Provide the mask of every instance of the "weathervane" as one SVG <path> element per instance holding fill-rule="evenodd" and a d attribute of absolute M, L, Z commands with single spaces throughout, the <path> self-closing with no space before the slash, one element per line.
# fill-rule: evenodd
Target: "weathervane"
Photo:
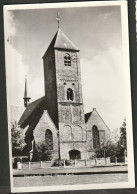
<path fill-rule="evenodd" d="M 59 26 L 60 22 L 61 18 L 60 20 L 60 15 L 58 11 L 57 14 L 56 20 L 58 24 L 58 28 L 61 27 Z"/>

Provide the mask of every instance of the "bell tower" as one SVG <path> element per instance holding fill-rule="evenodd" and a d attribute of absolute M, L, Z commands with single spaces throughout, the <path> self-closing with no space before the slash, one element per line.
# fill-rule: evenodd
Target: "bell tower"
<path fill-rule="evenodd" d="M 61 30 L 59 25 L 60 19 L 59 14 L 56 19 L 58 23 L 58 29 L 51 43 L 43 57 L 44 66 L 45 88 L 45 95 L 48 106 L 48 111 L 53 121 L 58 128 L 59 136 L 60 151 L 60 155 L 62 159 L 87 158 L 86 153 L 87 153 L 86 146 L 86 137 L 85 124 L 83 102 L 82 91 L 81 76 L 79 54 L 79 49 Z"/>

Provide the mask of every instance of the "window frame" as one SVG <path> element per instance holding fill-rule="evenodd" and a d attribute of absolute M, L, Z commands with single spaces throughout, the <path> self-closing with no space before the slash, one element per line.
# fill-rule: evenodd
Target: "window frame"
<path fill-rule="evenodd" d="M 98 127 L 95 125 L 93 125 L 92 130 L 92 134 L 93 144 L 93 148 L 94 150 L 98 148 L 100 145 L 100 140 Z"/>
<path fill-rule="evenodd" d="M 71 66 L 71 57 L 67 52 L 64 57 L 64 65 L 67 66 Z"/>
<path fill-rule="evenodd" d="M 69 101 L 73 101 L 74 99 L 74 93 L 72 89 L 70 88 L 68 88 L 67 91 L 67 100 Z"/>
<path fill-rule="evenodd" d="M 47 143 L 46 141 L 48 138 L 48 141 L 50 136 L 50 142 L 47 142 L 49 143 L 51 144 L 47 146 L 49 146 L 51 148 L 48 150 L 53 150 L 53 134 L 51 130 L 50 129 L 46 129 L 45 133 L 45 144 L 48 145 L 46 143 Z M 49 135 L 49 133 L 50 133 L 50 134 Z"/>

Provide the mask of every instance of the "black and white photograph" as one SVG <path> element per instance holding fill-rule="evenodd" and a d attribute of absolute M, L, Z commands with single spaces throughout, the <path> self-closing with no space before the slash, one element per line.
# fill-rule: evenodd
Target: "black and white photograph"
<path fill-rule="evenodd" d="M 8 118 L 10 180 L 12 192 L 77 190 L 96 189 L 119 188 L 134 188 L 134 161 L 133 150 L 132 117 L 130 80 L 130 64 L 128 30 L 127 1 L 121 1 L 101 2 L 49 3 L 45 4 L 9 5 L 4 6 L 4 24 L 5 46 L 7 100 Z"/>

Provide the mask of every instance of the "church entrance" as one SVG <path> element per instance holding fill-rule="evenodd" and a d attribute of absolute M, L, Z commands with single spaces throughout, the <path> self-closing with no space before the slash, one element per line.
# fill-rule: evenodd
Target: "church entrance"
<path fill-rule="evenodd" d="M 80 151 L 76 150 L 70 150 L 69 152 L 69 156 L 70 160 L 73 159 L 71 160 L 77 159 L 81 159 L 81 155 Z"/>

